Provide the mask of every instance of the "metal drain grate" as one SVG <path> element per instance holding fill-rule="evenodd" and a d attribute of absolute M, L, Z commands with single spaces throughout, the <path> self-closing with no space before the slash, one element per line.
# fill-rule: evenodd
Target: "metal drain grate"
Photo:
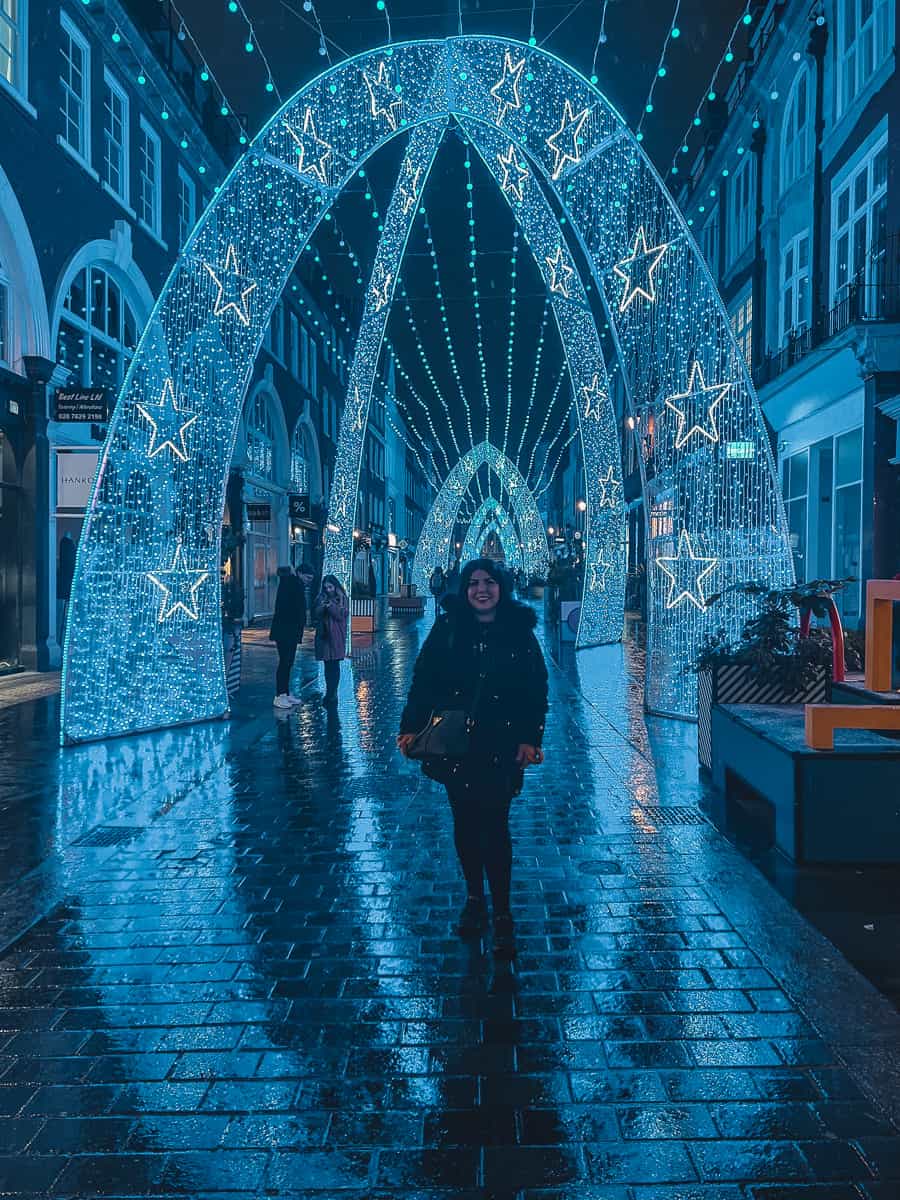
<path fill-rule="evenodd" d="M 640 806 L 639 811 L 649 822 L 659 825 L 676 825 L 683 826 L 690 825 L 694 826 L 707 824 L 706 819 L 700 811 L 691 807 L 665 806 Z"/>
<path fill-rule="evenodd" d="M 118 845 L 132 840 L 144 833 L 144 827 L 110 827 L 98 826 L 83 835 L 72 843 L 74 846 L 85 847 L 104 847 Z"/>

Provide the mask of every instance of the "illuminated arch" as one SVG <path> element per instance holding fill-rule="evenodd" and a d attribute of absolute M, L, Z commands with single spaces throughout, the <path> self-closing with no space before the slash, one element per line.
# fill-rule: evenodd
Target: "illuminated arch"
<path fill-rule="evenodd" d="M 503 548 L 507 565 L 513 570 L 524 569 L 529 575 L 540 574 L 534 563 L 525 564 L 521 540 L 513 521 L 499 500 L 488 497 L 480 506 L 471 519 L 462 549 L 461 558 L 463 563 L 480 556 L 481 548 L 491 532 L 496 532 Z M 547 556 L 545 552 L 542 559 L 545 570 L 547 566 Z"/>
<path fill-rule="evenodd" d="M 578 245 L 594 295 L 607 315 L 633 414 L 655 413 L 654 461 L 642 480 L 648 517 L 649 601 L 647 700 L 652 709 L 691 716 L 695 709 L 695 684 L 683 669 L 705 634 L 719 627 L 735 633 L 751 602 L 731 593 L 708 613 L 704 596 L 753 575 L 782 583 L 792 576 L 786 526 L 771 450 L 755 393 L 715 285 L 681 216 L 645 154 L 608 101 L 578 73 L 544 50 L 499 38 L 458 37 L 390 46 L 340 63 L 302 88 L 271 120 L 230 174 L 191 235 L 160 295 L 125 380 L 105 444 L 79 550 L 64 656 L 62 736 L 75 741 L 213 717 L 227 712 L 219 613 L 219 539 L 226 478 L 243 398 L 266 325 L 298 255 L 350 178 L 387 140 L 453 117 L 507 138 L 506 164 L 520 181 L 509 154 L 558 205 L 567 222 L 545 276 L 553 292 L 577 265 L 571 249 Z M 140 467 L 157 508 L 152 535 L 144 546 L 125 543 L 111 478 L 125 478 Z M 591 421 L 605 402 L 596 365 L 581 363 L 575 394 Z M 621 561 L 588 561 L 592 589 L 604 595 L 621 573 Z M 177 442 L 185 432 L 184 455 L 151 450 L 150 419 Z M 598 506 L 617 503 L 622 480 L 589 478 Z M 389 85 L 370 90 L 365 75 Z"/>
<path fill-rule="evenodd" d="M 480 468 L 486 465 L 506 491 L 518 522 L 523 559 L 529 574 L 545 577 L 548 567 L 547 541 L 542 520 L 533 496 L 519 470 L 508 457 L 486 440 L 474 447 L 459 460 L 445 480 L 432 506 L 419 537 L 411 579 L 423 592 L 434 564 L 448 564 L 451 557 L 451 543 L 462 499 Z"/>

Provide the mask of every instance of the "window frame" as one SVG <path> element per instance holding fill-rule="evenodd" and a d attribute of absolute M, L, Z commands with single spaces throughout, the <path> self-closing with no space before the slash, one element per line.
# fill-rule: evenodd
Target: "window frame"
<path fill-rule="evenodd" d="M 733 333 L 748 370 L 752 368 L 753 330 L 753 291 L 751 286 L 740 297 L 730 312 L 730 320 Z"/>
<path fill-rule="evenodd" d="M 60 133 L 61 142 L 77 159 L 90 168 L 91 163 L 91 49 L 89 41 L 64 10 L 60 10 L 60 26 L 63 37 L 68 39 L 70 43 L 77 46 L 83 57 L 82 67 L 83 91 L 82 97 L 78 97 L 60 71 L 59 83 L 63 91 L 63 96 L 74 95 L 81 105 L 78 126 L 81 146 L 74 146 L 68 139 L 69 112 L 60 104 L 59 110 L 63 118 L 64 132 Z M 63 43 L 60 48 L 64 61 L 71 65 Z"/>
<path fill-rule="evenodd" d="M 893 49 L 892 26 L 893 15 L 890 0 L 872 0 L 871 11 L 867 19 L 860 23 L 863 0 L 837 0 L 836 74 L 836 115 L 839 120 L 863 93 L 885 61 L 889 60 Z M 871 62 L 867 72 L 861 62 L 866 34 L 871 35 Z M 852 8 L 853 35 L 848 40 L 847 29 Z M 883 45 L 879 55 L 879 40 Z M 852 74 L 852 87 L 848 86 Z"/>
<path fill-rule="evenodd" d="M 813 121 L 811 110 L 812 74 L 809 69 L 808 64 L 804 62 L 797 71 L 790 89 L 782 123 L 781 142 L 781 192 L 785 191 L 807 171 L 811 162 L 812 129 Z M 801 89 L 801 85 L 805 85 L 805 115 L 802 127 L 796 122 L 797 104 Z"/>
<path fill-rule="evenodd" d="M 251 398 L 248 404 L 245 420 L 246 436 L 246 457 L 249 475 L 265 483 L 274 484 L 277 478 L 277 441 L 275 420 L 272 408 L 274 397 L 264 388 L 259 388 Z M 266 446 L 268 462 L 261 468 L 254 449 L 255 445 Z M 258 409 L 262 410 L 264 420 L 261 426 L 256 419 Z"/>
<path fill-rule="evenodd" d="M 104 68 L 103 128 L 104 138 L 102 181 L 110 192 L 124 204 L 129 206 L 130 186 L 130 98 L 127 92 L 108 68 Z M 120 176 L 122 185 L 120 189 L 116 189 L 109 180 L 109 159 L 108 155 L 109 135 L 107 120 L 110 110 L 107 105 L 107 93 L 111 94 L 122 104 L 122 132 Z"/>
<path fill-rule="evenodd" d="M 811 282 L 810 233 L 808 229 L 804 229 L 790 238 L 783 248 L 780 261 L 779 316 L 779 343 L 783 345 L 797 336 L 811 325 Z M 806 283 L 805 293 L 806 303 L 805 319 L 800 320 L 799 301 L 800 291 L 798 286 L 804 279 Z M 791 293 L 791 323 L 786 327 L 786 294 L 790 286 Z M 804 241 L 806 245 L 806 261 L 804 267 L 799 265 L 800 256 L 799 251 Z M 792 264 L 790 276 L 786 275 L 786 262 L 790 253 Z"/>
<path fill-rule="evenodd" d="M 114 389 L 120 388 L 136 349 L 139 325 L 138 316 L 122 282 L 103 262 L 94 262 L 80 268 L 68 282 L 59 311 L 54 349 L 56 360 L 60 361 L 59 346 L 63 324 L 74 330 L 83 337 L 83 359 L 78 383 L 82 386 L 107 386 L 95 378 L 93 366 L 95 342 L 119 355 L 119 376 L 110 386 Z M 110 280 L 119 292 L 119 331 L 117 335 L 110 334 L 92 321 L 94 284 L 93 276 L 96 271 L 105 276 L 104 294 L 107 294 Z M 66 300 L 79 275 L 84 277 L 85 313 L 83 317 L 66 306 Z M 135 346 L 128 347 L 124 339 L 129 311 L 134 330 Z"/>
<path fill-rule="evenodd" d="M 304 426 L 302 421 L 298 420 L 292 434 L 290 448 L 290 483 L 292 492 L 296 494 L 310 494 L 309 484 L 310 472 L 306 443 Z M 302 484 L 298 484 L 299 474 L 295 473 L 295 465 L 298 461 L 302 461 L 303 467 L 303 475 Z"/>
<path fill-rule="evenodd" d="M 294 378 L 299 380 L 300 360 L 300 347 L 299 320 L 297 315 L 293 310 L 289 310 L 289 344 L 288 348 L 290 357 L 289 364 L 291 374 Z"/>
<path fill-rule="evenodd" d="M 700 247 L 707 265 L 714 279 L 718 279 L 719 269 L 720 223 L 720 210 L 717 203 L 700 231 Z"/>
<path fill-rule="evenodd" d="M 138 175 L 139 182 L 137 211 L 140 224 L 157 239 L 161 239 L 162 233 L 162 143 L 160 135 L 148 120 L 145 115 L 141 113 L 140 118 L 139 168 Z M 147 157 L 145 147 L 147 141 L 156 149 L 153 158 L 155 169 L 152 221 L 148 222 L 145 216 L 144 182 L 146 178 L 144 164 Z"/>
<path fill-rule="evenodd" d="M 178 248 L 182 249 L 194 228 L 197 220 L 197 199 L 198 191 L 196 182 L 183 163 L 179 162 L 177 167 L 178 185 Z M 190 216 L 189 227 L 184 231 L 184 198 L 186 193 L 190 198 Z"/>
<path fill-rule="evenodd" d="M 5 11 L 5 0 L 0 0 L 0 22 L 4 23 L 11 32 L 10 39 L 12 50 L 10 56 L 13 78 L 9 80 L 4 74 L 0 74 L 0 84 L 27 103 L 28 83 L 28 0 L 18 0 L 21 14 L 14 20 L 11 15 Z"/>
<path fill-rule="evenodd" d="M 736 169 L 728 189 L 729 209 L 729 217 L 727 233 L 728 247 L 728 266 L 733 265 L 746 250 L 751 241 L 754 224 L 753 214 L 756 198 L 755 168 L 753 156 L 745 155 Z"/>
<path fill-rule="evenodd" d="M 888 133 L 885 128 L 872 142 L 832 183 L 830 263 L 829 275 L 831 304 L 835 305 L 844 298 L 840 293 L 858 281 L 861 266 L 864 272 L 862 283 L 870 284 L 873 243 L 872 214 L 879 202 L 888 195 L 887 176 L 879 186 L 875 186 L 875 165 L 880 153 L 887 153 Z M 865 217 L 866 229 L 864 260 L 862 264 L 855 263 L 855 246 L 853 235 L 861 217 Z M 839 283 L 839 244 L 845 235 L 847 239 L 847 275 L 844 281 Z M 858 181 L 864 173 L 866 177 L 866 199 L 861 205 L 854 202 Z M 842 223 L 839 218 L 841 202 L 845 194 L 847 198 L 847 218 Z"/>

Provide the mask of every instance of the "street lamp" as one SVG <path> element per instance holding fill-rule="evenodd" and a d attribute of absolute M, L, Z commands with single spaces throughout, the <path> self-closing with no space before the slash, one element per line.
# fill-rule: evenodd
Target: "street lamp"
<path fill-rule="evenodd" d="M 576 504 L 578 511 L 582 513 L 586 511 L 587 507 L 587 503 L 585 499 L 579 499 Z"/>

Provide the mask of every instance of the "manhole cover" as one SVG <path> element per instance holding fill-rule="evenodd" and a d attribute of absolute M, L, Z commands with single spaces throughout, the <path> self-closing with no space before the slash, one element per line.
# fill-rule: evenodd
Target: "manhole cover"
<path fill-rule="evenodd" d="M 578 867 L 579 871 L 583 873 L 599 876 L 616 875 L 622 873 L 622 868 L 619 862 L 612 860 L 587 860 L 580 863 Z"/>
<path fill-rule="evenodd" d="M 98 826 L 84 834 L 73 842 L 74 846 L 88 847 L 105 847 L 121 844 L 140 836 L 144 831 L 144 827 L 110 827 Z"/>
<path fill-rule="evenodd" d="M 639 813 L 653 824 L 662 825 L 703 825 L 707 823 L 705 818 L 699 810 L 691 807 L 665 806 L 639 806 Z"/>

